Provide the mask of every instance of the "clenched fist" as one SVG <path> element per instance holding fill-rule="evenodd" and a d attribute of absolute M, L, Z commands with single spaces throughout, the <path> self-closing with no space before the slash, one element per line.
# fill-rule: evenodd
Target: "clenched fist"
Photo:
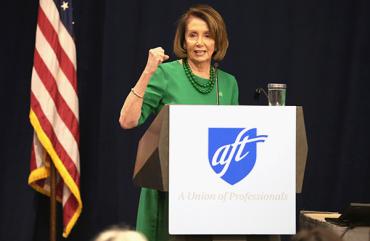
<path fill-rule="evenodd" d="M 151 49 L 150 48 L 149 53 L 147 63 L 144 71 L 150 74 L 153 74 L 157 69 L 159 65 L 160 64 L 166 60 L 169 59 L 169 56 L 165 54 L 165 52 L 163 48 L 159 47 Z"/>

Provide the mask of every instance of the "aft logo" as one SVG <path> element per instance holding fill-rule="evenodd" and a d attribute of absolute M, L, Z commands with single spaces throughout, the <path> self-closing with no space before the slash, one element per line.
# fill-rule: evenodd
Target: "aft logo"
<path fill-rule="evenodd" d="M 212 168 L 217 175 L 229 184 L 233 185 L 244 179 L 251 171 L 255 164 L 257 156 L 257 143 L 266 141 L 267 135 L 257 135 L 257 129 L 255 128 L 250 129 L 240 128 L 209 128 L 208 133 L 208 154 L 209 162 Z"/>

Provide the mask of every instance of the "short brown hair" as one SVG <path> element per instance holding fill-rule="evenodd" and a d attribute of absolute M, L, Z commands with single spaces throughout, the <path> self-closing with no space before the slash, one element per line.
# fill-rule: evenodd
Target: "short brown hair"
<path fill-rule="evenodd" d="M 227 35 L 226 26 L 223 19 L 219 13 L 215 9 L 208 5 L 196 5 L 191 7 L 190 7 L 188 11 L 182 15 L 178 22 L 175 36 L 174 40 L 173 49 L 176 56 L 182 59 L 187 57 L 187 52 L 184 46 L 185 39 L 185 35 L 187 23 L 190 17 L 196 17 L 201 19 L 206 22 L 210 31 L 211 36 L 215 41 L 215 51 L 213 55 L 213 60 L 219 61 L 223 59 L 226 54 L 227 50 L 229 44 Z"/>

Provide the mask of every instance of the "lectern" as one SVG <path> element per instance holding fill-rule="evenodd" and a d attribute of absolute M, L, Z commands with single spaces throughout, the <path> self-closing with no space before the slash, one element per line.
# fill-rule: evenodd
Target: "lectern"
<path fill-rule="evenodd" d="M 139 142 L 137 157 L 134 172 L 134 182 L 139 186 L 169 192 L 169 222 L 169 229 L 174 240 L 279 240 L 279 234 L 293 234 L 295 230 L 295 192 L 301 192 L 308 149 L 302 107 L 236 106 L 206 106 L 172 105 L 164 107 L 154 120 Z"/>

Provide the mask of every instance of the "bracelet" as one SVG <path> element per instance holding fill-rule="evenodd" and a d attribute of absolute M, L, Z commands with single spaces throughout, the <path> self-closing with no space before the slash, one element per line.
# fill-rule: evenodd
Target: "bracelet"
<path fill-rule="evenodd" d="M 143 96 L 138 94 L 134 89 L 135 88 L 131 88 L 131 92 L 137 97 L 141 99 L 145 98 Z"/>

